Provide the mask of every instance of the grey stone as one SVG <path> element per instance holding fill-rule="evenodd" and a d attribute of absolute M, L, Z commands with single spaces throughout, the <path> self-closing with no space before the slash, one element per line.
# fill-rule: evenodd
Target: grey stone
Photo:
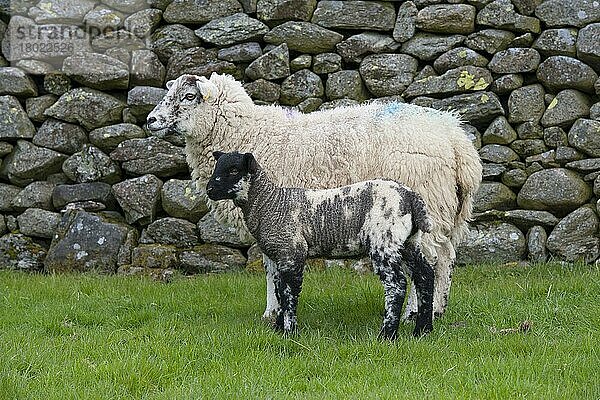
<path fill-rule="evenodd" d="M 284 78 L 290 75 L 289 60 L 289 53 L 287 45 L 283 43 L 272 50 L 266 53 L 262 56 L 258 58 L 249 65 L 246 70 L 246 74 L 249 78 L 254 80 L 262 78 L 268 80 L 272 80 Z"/>
<path fill-rule="evenodd" d="M 147 226 L 144 230 L 140 239 L 140 243 L 147 244 L 155 243 L 169 245 L 173 245 L 177 247 L 190 247 L 199 244 L 198 241 L 199 240 L 195 224 L 184 219 L 169 217 L 156 220 Z"/>
<path fill-rule="evenodd" d="M 353 35 L 339 43 L 335 47 L 337 52 L 346 62 L 359 63 L 362 61 L 365 55 L 373 53 L 377 54 L 382 53 L 393 53 L 401 46 L 391 37 L 382 33 L 372 32 L 364 32 L 354 35 Z"/>
<path fill-rule="evenodd" d="M 32 237 L 44 238 L 51 239 L 54 235 L 61 218 L 59 213 L 49 211 L 37 208 L 29 208 L 17 217 L 19 228 L 21 233 Z"/>
<path fill-rule="evenodd" d="M 509 147 L 496 144 L 490 144 L 484 146 L 479 150 L 479 154 L 482 160 L 497 163 L 506 163 L 520 159 L 519 156 Z"/>
<path fill-rule="evenodd" d="M 17 197 L 22 190 L 22 188 L 0 182 L 0 212 L 10 212 L 14 211 L 13 199 Z"/>
<path fill-rule="evenodd" d="M 129 65 L 131 61 L 131 53 L 133 52 L 129 49 L 123 48 L 110 48 L 104 51 L 104 55 L 108 56 L 117 60 L 127 65 Z M 133 50 L 133 51 L 137 51 L 138 50 Z"/>
<path fill-rule="evenodd" d="M 21 69 L 13 67 L 0 67 L 0 95 L 11 95 L 19 97 L 28 97 L 37 96 L 38 92 L 36 85 L 30 77 Z"/>
<path fill-rule="evenodd" d="M 571 89 L 567 89 L 558 93 L 548 106 L 541 120 L 542 125 L 546 126 L 558 126 L 566 129 L 578 119 L 587 117 L 589 116 L 591 101 L 589 97 L 579 91 Z"/>
<path fill-rule="evenodd" d="M 542 126 L 535 122 L 531 121 L 528 121 L 518 125 L 516 130 L 517 134 L 520 139 L 543 139 L 543 130 Z"/>
<path fill-rule="evenodd" d="M 488 60 L 483 56 L 471 49 L 464 47 L 457 47 L 441 55 L 434 61 L 433 66 L 438 73 L 444 73 L 451 69 L 467 66 L 484 67 L 488 64 Z"/>
<path fill-rule="evenodd" d="M 482 174 L 483 180 L 487 181 L 492 180 L 501 176 L 507 169 L 507 167 L 501 164 L 485 163 L 483 166 L 483 170 Z"/>
<path fill-rule="evenodd" d="M 124 13 L 128 13 L 129 14 L 137 12 L 149 6 L 148 0 L 102 0 L 102 2 L 108 6 Z"/>
<path fill-rule="evenodd" d="M 28 185 L 13 198 L 12 203 L 14 210 L 21 212 L 28 208 L 37 208 L 51 211 L 53 210 L 52 195 L 55 185 L 49 182 L 43 181 L 35 181 Z"/>
<path fill-rule="evenodd" d="M 161 10 L 153 8 L 141 10 L 127 17 L 124 22 L 124 26 L 126 30 L 132 33 L 139 38 L 149 38 L 152 33 L 160 24 L 163 12 Z"/>
<path fill-rule="evenodd" d="M 130 227 L 121 222 L 83 211 L 72 210 L 65 213 L 59 224 L 44 263 L 44 267 L 47 272 L 54 272 L 93 271 L 107 273 L 116 273 L 119 259 L 126 256 L 121 253 L 129 250 L 127 244 L 137 233 Z"/>
<path fill-rule="evenodd" d="M 365 57 L 359 68 L 360 74 L 364 80 L 366 86 L 372 94 L 379 97 L 384 96 L 389 96 L 402 94 L 411 83 L 417 71 L 418 65 L 418 61 L 411 56 L 400 54 L 376 54 Z M 354 97 L 358 100 L 362 99 Z"/>
<path fill-rule="evenodd" d="M 7 215 L 5 218 L 5 222 L 7 230 L 12 233 L 14 233 L 18 231 L 18 223 L 15 216 L 11 215 Z"/>
<path fill-rule="evenodd" d="M 0 158 L 11 153 L 13 148 L 14 147 L 10 144 L 6 142 L 0 142 Z"/>
<path fill-rule="evenodd" d="M 195 31 L 196 35 L 205 42 L 220 46 L 227 46 L 260 39 L 269 29 L 265 24 L 260 21 L 250 17 L 243 13 L 237 13 L 223 18 L 214 19 Z"/>
<path fill-rule="evenodd" d="M 600 23 L 594 23 L 586 26 L 580 30 L 577 39 L 576 48 L 577 46 L 577 58 L 589 65 L 597 71 L 600 71 Z M 598 21 L 600 21 L 600 11 L 598 14 Z"/>
<path fill-rule="evenodd" d="M 537 6 L 541 4 L 544 0 L 512 0 L 512 2 L 515 6 L 520 14 L 529 16 L 529 15 L 533 14 Z"/>
<path fill-rule="evenodd" d="M 590 119 L 596 120 L 600 121 L 600 102 L 593 104 L 590 108 Z"/>
<path fill-rule="evenodd" d="M 125 18 L 122 13 L 104 6 L 99 5 L 85 15 L 83 21 L 88 29 L 91 28 L 95 28 L 100 31 L 116 30 L 123 26 Z"/>
<path fill-rule="evenodd" d="M 515 37 L 513 33 L 508 31 L 493 29 L 485 29 L 471 34 L 466 38 L 464 43 L 467 47 L 477 51 L 484 51 L 490 54 L 494 54 L 500 51 L 507 49 L 509 45 Z"/>
<path fill-rule="evenodd" d="M 320 77 L 313 72 L 307 69 L 303 69 L 286 78 L 281 85 L 281 93 L 280 100 L 283 105 L 296 105 L 308 98 L 315 97 L 321 97 L 324 93 L 324 87 Z"/>
<path fill-rule="evenodd" d="M 0 139 L 32 139 L 35 133 L 35 128 L 33 124 L 29 119 L 25 111 L 17 99 L 12 96 L 0 96 Z"/>
<path fill-rule="evenodd" d="M 4 235 L 8 230 L 6 226 L 5 219 L 5 217 L 4 216 L 0 214 L 0 237 Z"/>
<path fill-rule="evenodd" d="M 179 257 L 180 263 L 180 267 L 184 273 L 192 274 L 203 273 L 218 273 L 235 271 L 239 271 L 243 270 L 246 264 L 246 259 L 240 251 L 236 249 L 232 249 L 228 247 L 214 244 L 205 244 L 181 252 Z"/>
<path fill-rule="evenodd" d="M 600 195 L 600 175 L 594 179 L 593 186 L 593 192 L 596 196 Z"/>
<path fill-rule="evenodd" d="M 259 79 L 249 83 L 243 84 L 246 91 L 253 99 L 266 102 L 267 103 L 272 103 L 278 101 L 280 96 L 281 90 L 280 85 L 263 79 Z"/>
<path fill-rule="evenodd" d="M 121 122 L 122 112 L 125 107 L 124 102 L 108 94 L 93 89 L 85 88 L 75 88 L 64 94 L 60 98 L 53 106 L 46 110 L 45 115 L 58 119 L 73 123 L 77 123 L 89 130 L 104 126 Z"/>
<path fill-rule="evenodd" d="M 34 97 L 26 99 L 26 111 L 29 119 L 36 122 L 43 122 L 48 118 L 44 114 L 45 110 L 50 107 L 56 102 L 58 98 L 55 95 L 49 94 L 44 96 Z"/>
<path fill-rule="evenodd" d="M 352 106 L 360 104 L 358 101 L 346 98 L 341 98 L 343 99 L 338 99 L 327 102 L 323 102 L 318 108 L 318 110 L 324 110 L 333 109 L 341 107 L 345 107 Z"/>
<path fill-rule="evenodd" d="M 595 212 L 589 207 L 581 207 L 569 214 L 558 223 L 547 239 L 547 247 L 554 256 L 569 262 L 579 261 L 592 262 L 598 258 L 600 252 L 599 243 L 599 239 L 597 236 L 599 222 Z"/>
<path fill-rule="evenodd" d="M 558 160 L 557 162 L 556 154 L 559 149 L 542 152 L 542 150 L 535 150 L 535 143 L 527 143 L 533 140 L 527 140 L 520 146 L 524 148 L 519 149 L 515 146 L 516 150 L 526 153 L 524 155 L 528 173 L 533 173 L 539 169 L 538 166 L 541 168 L 556 168 L 561 166 Z M 536 168 L 535 171 L 531 170 L 531 168 Z"/>
<path fill-rule="evenodd" d="M 323 104 L 323 100 L 319 98 L 309 98 L 298 104 L 296 107 L 300 112 L 305 113 L 309 113 L 318 110 L 321 105 Z"/>
<path fill-rule="evenodd" d="M 586 92 L 593 93 L 593 86 L 598 76 L 590 66 L 574 58 L 563 56 L 553 56 L 548 58 L 540 64 L 536 74 L 539 81 L 546 87 L 552 91 L 557 91 L 570 88 L 580 90 Z"/>
<path fill-rule="evenodd" d="M 44 90 L 51 94 L 55 95 L 60 96 L 72 89 L 71 88 L 71 81 L 69 77 L 64 74 L 60 72 L 55 71 L 45 75 L 43 84 Z"/>
<path fill-rule="evenodd" d="M 51 149 L 62 153 L 71 154 L 81 150 L 82 146 L 88 142 L 87 134 L 80 126 L 52 119 L 48 119 L 41 126 L 33 138 L 33 144 Z"/>
<path fill-rule="evenodd" d="M 190 48 L 200 46 L 201 42 L 199 38 L 195 34 L 193 30 L 183 25 L 176 24 L 172 25 L 168 25 L 158 28 L 151 36 L 150 40 L 151 44 L 151 48 L 158 56 L 161 62 L 165 63 L 177 52 Z"/>
<path fill-rule="evenodd" d="M 548 150 L 543 140 L 539 139 L 519 139 L 512 142 L 510 146 L 522 159 L 528 156 L 544 153 Z"/>
<path fill-rule="evenodd" d="M 591 159 L 586 159 L 578 161 L 574 161 L 569 163 L 565 165 L 566 168 L 573 169 L 580 172 L 587 173 L 600 170 L 600 158 L 595 158 Z"/>
<path fill-rule="evenodd" d="M 508 101 L 508 107 L 509 111 L 508 116 L 508 120 L 510 123 L 537 122 L 541 119 L 545 110 L 544 97 L 545 91 L 541 84 L 535 84 L 533 85 L 525 86 L 515 90 L 510 95 Z"/>
<path fill-rule="evenodd" d="M 393 32 L 393 37 L 397 42 L 402 43 L 408 40 L 414 36 L 416 29 L 416 18 L 418 13 L 418 9 L 412 1 L 401 2 L 399 7 Z"/>
<path fill-rule="evenodd" d="M 169 23 L 194 24 L 204 24 L 216 19 L 244 11 L 241 5 L 237 0 L 205 0 L 200 2 L 196 0 L 178 0 L 170 3 L 163 12 L 163 19 Z"/>
<path fill-rule="evenodd" d="M 149 50 L 136 50 L 131 53 L 131 85 L 150 86 L 156 86 L 160 87 L 163 85 L 166 74 L 166 70 L 164 66 L 160 61 L 157 55 L 153 52 Z"/>
<path fill-rule="evenodd" d="M 511 143 L 517 138 L 517 134 L 508 122 L 504 116 L 499 116 L 492 121 L 492 122 L 483 134 L 482 138 L 482 142 L 484 145 L 489 144 L 495 144 L 506 145 Z"/>
<path fill-rule="evenodd" d="M 475 23 L 476 9 L 474 6 L 463 4 L 444 4 L 442 5 L 433 5 L 422 8 L 418 13 L 416 20 L 416 27 L 424 31 L 438 33 L 447 33 L 467 34 L 473 32 Z"/>
<path fill-rule="evenodd" d="M 290 69 L 292 73 L 296 72 L 302 69 L 308 69 L 312 66 L 312 62 L 313 58 L 311 55 L 307 54 L 303 54 L 299 56 L 290 61 Z M 333 53 L 323 53 L 326 54 L 335 54 Z"/>
<path fill-rule="evenodd" d="M 52 204 L 57 210 L 61 210 L 71 203 L 81 203 L 89 201 L 101 203 L 102 204 L 109 208 L 114 208 L 116 205 L 115 200 L 112 194 L 110 185 L 102 182 L 87 182 L 89 183 L 71 184 L 60 184 L 54 187 L 52 194 Z"/>
<path fill-rule="evenodd" d="M 118 48 L 124 49 L 130 51 L 142 49 L 146 48 L 146 42 L 129 31 L 122 29 L 114 31 L 108 31 L 96 37 L 92 38 L 92 46 L 95 51 L 100 52 L 104 52 L 109 49 Z"/>
<path fill-rule="evenodd" d="M 539 37 L 535 41 L 532 46 L 535 49 L 544 57 L 556 56 L 560 55 L 572 57 L 576 57 L 576 42 L 578 33 L 576 29 L 568 28 L 562 28 L 558 29 L 549 29 L 542 31 Z"/>
<path fill-rule="evenodd" d="M 592 157 L 600 157 L 600 121 L 585 119 L 578 119 L 569 131 L 568 136 L 569 144 L 574 147 L 582 151 Z"/>
<path fill-rule="evenodd" d="M 210 213 L 203 216 L 197 224 L 201 240 L 206 243 L 213 244 L 219 244 L 237 248 L 249 247 L 251 243 L 241 240 L 235 228 L 218 223 Z"/>
<path fill-rule="evenodd" d="M 64 161 L 62 168 L 63 172 L 73 181 L 78 183 L 93 182 L 99 181 L 109 183 L 114 183 L 120 180 L 120 169 L 108 156 L 95 146 L 86 144 L 81 151 L 74 154 Z"/>
<path fill-rule="evenodd" d="M 259 43 L 255 42 L 251 42 L 249 43 L 245 43 L 239 44 L 219 50 L 217 55 L 218 59 L 231 62 L 249 62 L 253 61 L 263 55 L 262 50 Z"/>
<path fill-rule="evenodd" d="M 120 124 L 112 125 L 92 130 L 89 134 L 89 139 L 92 144 L 104 152 L 108 153 L 116 149 L 119 144 L 127 140 L 132 139 L 142 138 L 146 137 L 145 133 L 142 128 L 136 125 L 127 123 L 122 123 Z"/>
<path fill-rule="evenodd" d="M 515 168 L 507 171 L 502 175 L 501 180 L 505 185 L 511 188 L 518 188 L 522 187 L 526 180 L 528 176 L 526 172 L 522 169 Z"/>
<path fill-rule="evenodd" d="M 509 46 L 509 47 L 514 48 L 530 48 L 533 43 L 535 38 L 533 34 L 531 33 L 525 33 L 516 37 L 511 42 Z"/>
<path fill-rule="evenodd" d="M 213 73 L 226 74 L 232 75 L 235 79 L 241 79 L 243 73 L 235 64 L 217 59 L 218 50 L 214 49 L 204 49 L 199 47 L 195 47 L 175 52 L 169 60 L 167 66 L 167 71 L 166 80 L 173 80 L 184 74 L 191 74 L 201 76 L 209 76 Z"/>
<path fill-rule="evenodd" d="M 447 98 L 433 101 L 431 106 L 436 109 L 447 111 L 448 110 L 454 110 L 458 112 L 464 120 L 478 128 L 484 127 L 492 121 L 496 116 L 505 114 L 500 100 L 497 95 L 491 92 L 478 92 L 474 93 L 462 94 Z"/>
<path fill-rule="evenodd" d="M 41 2 L 36 6 L 29 9 L 29 16 L 34 19 L 37 24 L 58 24 L 81 23 L 88 12 L 92 10 L 96 2 L 93 0 L 62 0 L 59 2 Z"/>
<path fill-rule="evenodd" d="M 482 183 L 478 191 L 474 197 L 474 212 L 482 212 L 493 209 L 500 210 L 504 210 L 514 208 L 516 204 L 516 195 L 508 187 L 501 183 L 497 182 L 482 182 Z"/>
<path fill-rule="evenodd" d="M 547 261 L 548 257 L 548 253 L 546 247 L 547 238 L 547 234 L 543 227 L 539 226 L 533 226 L 528 232 L 526 238 L 527 242 L 528 254 L 528 259 L 533 262 L 538 262 L 542 263 Z"/>
<path fill-rule="evenodd" d="M 568 144 L 568 138 L 566 132 L 562 128 L 558 127 L 550 127 L 544 129 L 544 141 L 548 147 L 552 147 L 563 146 Z"/>
<path fill-rule="evenodd" d="M 560 146 L 556 148 L 556 156 L 555 158 L 557 163 L 561 164 L 565 164 L 574 161 L 580 160 L 584 158 L 583 154 L 577 150 L 571 147 L 564 146 Z"/>
<path fill-rule="evenodd" d="M 559 222 L 559 219 L 547 211 L 523 210 L 508 210 L 504 211 L 492 210 L 473 215 L 476 222 L 494 221 L 498 221 L 498 220 L 512 224 L 516 226 L 523 231 L 526 231 L 534 226 L 541 226 L 551 228 Z"/>
<path fill-rule="evenodd" d="M 167 94 L 167 89 L 144 86 L 137 86 L 128 91 L 127 101 L 127 105 L 134 116 L 141 119 L 145 119 L 147 115 L 163 98 Z"/>
<path fill-rule="evenodd" d="M 43 261 L 46 255 L 46 250 L 40 245 L 36 243 L 31 239 L 21 234 L 16 234 L 10 233 L 0 237 L 0 268 L 4 268 L 12 270 L 34 271 L 39 271 L 43 269 Z"/>
<path fill-rule="evenodd" d="M 333 53 L 323 53 L 314 56 L 313 65 L 313 71 L 318 74 L 326 74 L 336 72 L 342 70 L 342 58 L 339 54 Z"/>
<path fill-rule="evenodd" d="M 501 263 L 519 261 L 525 256 L 526 248 L 526 243 L 525 238 L 522 232 L 512 224 L 504 223 L 483 223 L 470 228 L 465 241 L 457 248 L 457 258 L 456 262 L 459 264 L 473 264 L 494 262 Z"/>
<path fill-rule="evenodd" d="M 285 0 L 259 0 L 256 5 L 256 10 L 258 18 L 263 21 L 283 21 L 294 20 L 309 21 L 316 7 L 317 0 L 298 0 L 293 2 Z"/>
<path fill-rule="evenodd" d="M 600 8 L 593 1 L 585 0 L 572 0 L 568 1 L 556 0 L 545 0 L 535 9 L 535 15 L 549 27 L 574 26 L 579 27 L 583 27 L 590 23 L 600 21 Z"/>
<path fill-rule="evenodd" d="M 508 29 L 515 32 L 523 32 L 540 33 L 540 22 L 537 18 L 521 15 L 516 12 L 513 5 L 510 0 L 496 0 L 484 7 L 477 15 L 476 23 L 480 25 L 489 26 L 495 28 Z"/>
<path fill-rule="evenodd" d="M 143 176 L 126 180 L 113 185 L 112 190 L 115 198 L 123 210 L 127 223 L 131 224 L 136 223 L 142 225 L 146 225 L 152 222 L 159 206 L 162 181 L 153 175 L 145 175 Z"/>
<path fill-rule="evenodd" d="M 429 61 L 433 60 L 442 54 L 461 44 L 466 38 L 462 35 L 453 35 L 445 36 L 434 34 L 420 32 L 416 34 L 402 45 L 402 52 L 410 55 L 414 57 L 425 61 Z"/>
<path fill-rule="evenodd" d="M 152 174 L 162 177 L 167 177 L 188 172 L 188 167 L 185 158 L 185 153 L 183 148 L 175 146 L 164 140 L 153 136 L 145 138 L 125 140 L 119 144 L 115 150 L 110 153 L 111 159 L 120 162 L 123 170 L 132 175 L 139 175 Z"/>
<path fill-rule="evenodd" d="M 525 48 L 509 48 L 509 49 L 497 52 L 493 57 L 488 66 L 491 72 L 500 74 L 523 73 L 534 72 L 537 68 L 541 59 L 540 54 L 535 49 Z"/>
<path fill-rule="evenodd" d="M 441 76 L 428 78 L 415 81 L 410 84 L 403 94 L 405 98 L 410 98 L 418 96 L 428 96 L 437 97 L 462 93 L 473 91 L 480 91 L 484 90 L 492 83 L 493 79 L 491 74 L 487 69 L 473 66 L 465 66 L 449 70 Z"/>
<path fill-rule="evenodd" d="M 524 81 L 522 75 L 518 74 L 506 74 L 498 77 L 493 83 L 491 87 L 492 91 L 500 95 L 509 93 L 521 87 L 522 87 Z"/>
<path fill-rule="evenodd" d="M 178 249 L 171 245 L 153 244 L 145 245 L 143 244 L 132 249 L 131 260 L 130 273 L 138 269 L 144 271 L 148 271 L 151 276 L 155 276 L 152 271 L 158 271 L 158 276 L 166 270 L 178 269 L 180 265 L 178 258 Z"/>
<path fill-rule="evenodd" d="M 355 100 L 360 102 L 366 100 L 369 96 L 358 71 L 352 70 L 344 70 L 330 74 L 329 74 L 326 83 L 326 94 L 328 99 L 332 100 L 345 98 Z"/>
<path fill-rule="evenodd" d="M 323 0 L 318 2 L 317 6 L 311 18 L 311 22 L 327 28 L 366 30 L 376 30 L 388 31 L 394 29 L 396 17 L 394 6 L 390 3 L 357 0 L 353 1 L 335 1 Z"/>
<path fill-rule="evenodd" d="M 265 42 L 279 45 L 285 42 L 290 50 L 311 54 L 316 54 L 333 51 L 337 43 L 343 41 L 343 35 L 315 24 L 307 22 L 297 21 L 288 21 L 271 29 L 263 38 Z"/>
<path fill-rule="evenodd" d="M 173 217 L 180 218 L 184 218 L 195 223 L 209 211 L 205 201 L 205 195 L 204 190 L 198 189 L 192 181 L 186 180 L 171 179 L 162 185 L 161 194 L 162 206 L 166 213 Z"/>
<path fill-rule="evenodd" d="M 591 188 L 574 172 L 563 168 L 553 168 L 536 172 L 531 174 L 519 192 L 517 199 L 518 205 L 523 208 L 529 209 L 550 211 L 558 215 L 563 215 L 586 203 L 591 198 L 592 192 Z"/>
<path fill-rule="evenodd" d="M 61 171 L 61 166 L 66 156 L 50 149 L 42 148 L 23 140 L 18 140 L 11 154 L 4 159 L 0 171 L 0 175 L 5 177 L 12 183 L 20 186 L 24 186 L 36 180 L 43 180 L 51 174 Z"/>

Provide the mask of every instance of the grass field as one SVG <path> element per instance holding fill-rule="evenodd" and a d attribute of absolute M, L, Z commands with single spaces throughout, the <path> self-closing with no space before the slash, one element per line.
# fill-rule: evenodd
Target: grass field
<path fill-rule="evenodd" d="M 376 276 L 359 276 L 350 271 L 338 269 L 307 273 L 299 310 L 300 336 L 284 339 L 259 321 L 264 307 L 264 276 L 248 273 L 180 278 L 167 285 L 138 277 L 74 275 L 70 276 L 43 276 L 0 271 L 0 398 L 5 399 L 312 399 L 399 399 L 406 398 L 457 399 L 600 399 L 600 269 L 596 266 L 564 266 L 547 264 L 529 267 L 507 266 L 475 266 L 456 269 L 450 308 L 429 337 L 412 339 L 412 325 L 402 326 L 397 343 L 381 342 L 376 339 L 383 309 L 383 293 Z M 527 332 L 517 329 L 526 320 L 531 327 Z"/>

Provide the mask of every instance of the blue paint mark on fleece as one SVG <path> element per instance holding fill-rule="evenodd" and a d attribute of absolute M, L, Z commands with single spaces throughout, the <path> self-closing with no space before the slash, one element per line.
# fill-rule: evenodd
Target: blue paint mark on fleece
<path fill-rule="evenodd" d="M 388 103 L 377 112 L 376 117 L 383 118 L 392 116 L 397 113 L 403 108 L 404 108 L 404 104 L 402 103 L 394 102 L 392 103 Z"/>

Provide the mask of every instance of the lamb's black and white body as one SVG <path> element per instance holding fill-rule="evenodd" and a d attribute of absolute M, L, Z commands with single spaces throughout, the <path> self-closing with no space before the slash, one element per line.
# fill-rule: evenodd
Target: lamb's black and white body
<path fill-rule="evenodd" d="M 385 288 L 385 316 L 381 334 L 384 338 L 395 338 L 406 290 L 405 268 L 412 277 L 417 290 L 418 308 L 415 336 L 432 330 L 433 292 L 434 276 L 432 267 L 426 261 L 419 248 L 421 232 L 429 232 L 430 224 L 423 201 L 420 196 L 405 186 L 393 181 L 373 180 L 328 190 L 312 190 L 278 187 L 270 180 L 251 154 L 214 152 L 217 164 L 207 187 L 207 194 L 213 200 L 233 199 L 235 204 L 242 209 L 247 227 L 256 239 L 261 249 L 276 265 L 276 295 L 280 305 L 275 325 L 288 333 L 296 329 L 296 309 L 301 288 L 305 261 L 308 257 L 345 257 L 367 255 L 372 259 L 375 271 L 379 276 Z"/>

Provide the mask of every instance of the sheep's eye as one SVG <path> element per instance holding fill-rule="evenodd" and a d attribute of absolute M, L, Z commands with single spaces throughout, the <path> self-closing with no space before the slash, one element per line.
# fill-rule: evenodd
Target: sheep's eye
<path fill-rule="evenodd" d="M 195 99 L 196 97 L 196 95 L 192 93 L 188 93 L 183 97 L 187 100 L 190 101 Z"/>
<path fill-rule="evenodd" d="M 230 170 L 229 171 L 229 175 L 236 175 L 240 172 L 235 168 L 234 168 Z"/>

